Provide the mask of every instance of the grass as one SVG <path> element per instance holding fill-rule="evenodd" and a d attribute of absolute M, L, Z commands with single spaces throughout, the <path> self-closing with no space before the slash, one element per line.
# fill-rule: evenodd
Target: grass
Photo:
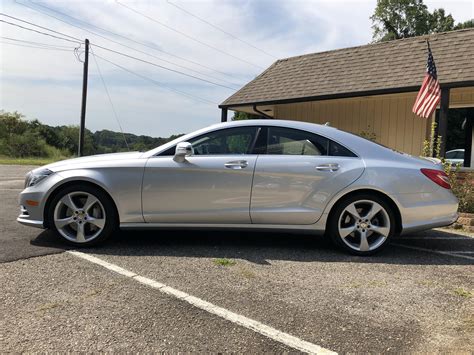
<path fill-rule="evenodd" d="M 17 158 L 2 156 L 0 156 L 0 164 L 3 165 L 44 165 L 68 158 L 66 157 L 42 158 L 33 157 L 25 158 Z"/>
<path fill-rule="evenodd" d="M 472 292 L 469 291 L 462 288 L 458 288 L 453 291 L 456 295 L 457 295 L 461 297 L 467 298 L 471 298 L 473 296 Z"/>
<path fill-rule="evenodd" d="M 59 307 L 59 303 L 48 303 L 44 304 L 39 307 L 38 308 L 39 311 L 45 311 L 53 309 L 57 307 Z"/>
<path fill-rule="evenodd" d="M 216 265 L 225 266 L 232 266 L 236 264 L 236 262 L 232 260 L 224 258 L 217 258 L 219 259 L 215 259 L 214 262 Z"/>
<path fill-rule="evenodd" d="M 240 273 L 243 277 L 248 279 L 252 279 L 256 278 L 256 274 L 252 271 L 247 269 L 242 269 L 241 268 Z"/>

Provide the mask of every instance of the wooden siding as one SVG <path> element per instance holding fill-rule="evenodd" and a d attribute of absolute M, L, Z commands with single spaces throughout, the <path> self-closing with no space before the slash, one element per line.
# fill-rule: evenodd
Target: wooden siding
<path fill-rule="evenodd" d="M 456 108 L 463 107 L 474 107 L 474 87 L 467 87 L 465 88 L 461 88 L 451 89 L 450 92 L 450 107 Z"/>

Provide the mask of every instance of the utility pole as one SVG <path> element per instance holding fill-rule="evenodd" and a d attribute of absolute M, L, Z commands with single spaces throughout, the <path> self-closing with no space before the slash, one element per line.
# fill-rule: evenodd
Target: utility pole
<path fill-rule="evenodd" d="M 83 68 L 83 77 L 82 100 L 81 110 L 80 129 L 79 136 L 78 155 L 83 157 L 84 141 L 85 125 L 86 107 L 87 97 L 88 77 L 88 73 L 89 51 L 89 40 L 85 38 L 85 54 Z"/>

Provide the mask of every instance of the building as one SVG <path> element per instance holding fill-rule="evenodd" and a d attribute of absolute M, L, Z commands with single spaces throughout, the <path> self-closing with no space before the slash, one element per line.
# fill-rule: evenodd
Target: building
<path fill-rule="evenodd" d="M 423 142 L 429 135 L 432 120 L 438 121 L 438 134 L 443 136 L 442 152 L 457 148 L 465 148 L 465 167 L 474 167 L 474 154 L 471 154 L 473 142 L 474 98 L 474 28 L 391 41 L 304 55 L 278 60 L 262 73 L 219 105 L 222 110 L 222 122 L 227 120 L 228 110 L 241 111 L 271 118 L 298 120 L 319 123 L 330 122 L 331 126 L 358 134 L 371 136 L 384 145 L 414 155 L 422 154 Z M 427 58 L 427 38 L 430 44 L 437 68 L 442 94 L 440 105 L 431 118 L 424 119 L 414 115 L 411 110 L 425 74 Z"/>

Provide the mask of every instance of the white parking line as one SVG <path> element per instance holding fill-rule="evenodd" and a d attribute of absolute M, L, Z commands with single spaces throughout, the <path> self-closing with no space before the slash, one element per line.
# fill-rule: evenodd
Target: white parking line
<path fill-rule="evenodd" d="M 467 237 L 399 237 L 395 239 L 397 240 L 474 240 L 474 238 L 469 237 L 465 236 Z"/>
<path fill-rule="evenodd" d="M 136 274 L 130 271 L 91 255 L 75 251 L 66 251 L 70 254 L 101 266 L 116 273 L 135 280 L 140 283 L 158 290 L 163 293 L 184 301 L 200 309 L 251 330 L 294 349 L 311 354 L 335 354 L 337 353 L 324 348 L 273 328 L 262 323 L 213 304 L 168 286 L 159 282 Z"/>
<path fill-rule="evenodd" d="M 424 248 L 417 247 L 413 246 L 409 246 L 401 244 L 395 243 L 391 243 L 391 245 L 414 250 L 422 251 L 426 252 L 439 254 L 446 255 L 454 257 L 462 258 L 472 260 L 474 260 L 474 256 L 456 254 L 455 255 L 456 251 L 447 251 L 435 250 Z M 459 252 L 460 251 L 456 252 L 459 253 Z"/>

